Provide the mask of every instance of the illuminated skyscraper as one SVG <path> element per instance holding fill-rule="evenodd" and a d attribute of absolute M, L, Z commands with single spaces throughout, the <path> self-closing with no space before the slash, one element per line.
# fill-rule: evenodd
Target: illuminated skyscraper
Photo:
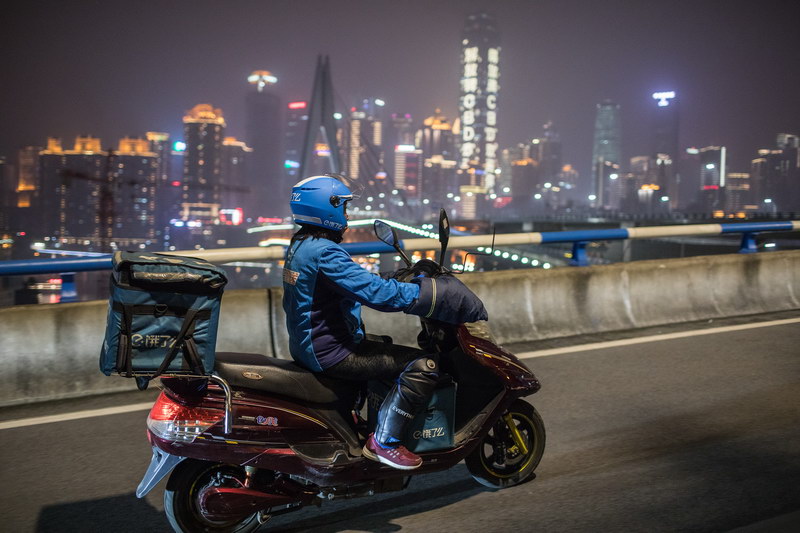
<path fill-rule="evenodd" d="M 18 179 L 16 188 L 17 196 L 17 207 L 22 208 L 28 208 L 33 207 L 41 186 L 38 171 L 39 155 L 42 150 L 41 147 L 28 146 L 19 150 L 18 155 Z"/>
<path fill-rule="evenodd" d="M 252 191 L 247 185 L 248 172 L 254 150 L 234 137 L 225 137 L 222 146 L 222 180 L 225 185 L 222 197 L 222 208 L 242 208 L 247 205 Z M 246 213 L 249 217 L 254 213 Z"/>
<path fill-rule="evenodd" d="M 608 193 L 613 184 L 606 183 L 612 173 L 604 171 L 610 165 L 618 165 L 621 161 L 621 131 L 620 106 L 610 100 L 606 100 L 596 105 L 596 113 L 592 161 L 592 178 L 593 192 L 596 197 L 595 205 L 607 206 L 610 198 Z"/>
<path fill-rule="evenodd" d="M 680 156 L 679 149 L 679 107 L 675 91 L 662 91 L 651 94 L 655 104 L 653 109 L 654 123 L 651 155 L 656 163 L 657 176 L 660 198 L 668 198 L 672 207 L 677 207 L 679 186 L 679 177 L 676 171 L 676 166 Z"/>
<path fill-rule="evenodd" d="M 108 183 L 107 168 L 107 153 L 101 149 L 101 140 L 90 136 L 77 136 L 72 150 L 63 150 L 60 138 L 49 138 L 46 149 L 39 153 L 39 169 L 41 181 L 40 210 L 42 226 L 41 235 L 55 238 L 59 244 L 100 246 L 113 229 L 113 219 L 108 205 L 103 206 L 101 202 L 102 185 Z"/>
<path fill-rule="evenodd" d="M 462 36 L 460 98 L 459 102 L 460 126 L 460 149 L 459 166 L 462 171 L 461 192 L 463 217 L 471 217 L 475 215 L 479 198 L 485 194 L 487 185 L 493 184 L 495 170 L 498 166 L 497 121 L 497 108 L 500 72 L 499 68 L 500 40 L 494 17 L 484 12 L 468 15 Z M 487 180 L 487 175 L 492 175 L 491 180 Z"/>
<path fill-rule="evenodd" d="M 185 221 L 201 221 L 206 224 L 213 223 L 217 220 L 222 197 L 222 147 L 226 123 L 221 110 L 207 104 L 199 104 L 187 112 L 183 119 L 185 149 L 183 162 L 181 218 Z"/>
<path fill-rule="evenodd" d="M 543 183 L 557 183 L 559 174 L 562 169 L 562 146 L 560 137 L 551 120 L 543 126 L 543 137 L 532 140 L 533 148 L 533 157 L 539 162 L 540 176 Z"/>
<path fill-rule="evenodd" d="M 352 178 L 361 180 L 365 183 L 385 180 L 386 176 L 384 162 L 384 110 L 385 102 L 378 98 L 364 98 L 359 106 L 351 108 L 349 130 L 347 136 L 347 175 Z"/>
<path fill-rule="evenodd" d="M 678 103 L 675 91 L 663 91 L 654 93 L 651 97 L 657 102 L 654 111 L 654 122 L 652 155 L 665 154 L 675 161 L 678 155 L 679 120 Z"/>
<path fill-rule="evenodd" d="M 784 211 L 793 211 L 800 210 L 800 136 L 782 133 L 777 136 L 776 148 L 758 150 L 759 157 L 752 161 L 751 169 L 753 197 L 755 202 L 759 203 L 762 209 Z"/>
<path fill-rule="evenodd" d="M 117 194 L 114 195 L 114 227 L 111 234 L 115 238 L 136 238 L 154 241 L 160 234 L 160 229 L 156 223 L 156 195 L 159 184 L 160 159 L 158 153 L 151 151 L 151 140 L 125 137 L 119 141 L 118 149 L 113 158 L 113 173 L 112 180 L 119 182 L 116 187 Z"/>
<path fill-rule="evenodd" d="M 288 214 L 288 191 L 282 190 L 284 186 L 283 155 L 283 138 L 284 112 L 280 97 L 274 92 L 273 88 L 278 79 L 268 71 L 255 71 L 247 78 L 250 85 L 246 100 L 246 123 L 247 143 L 253 150 L 248 176 L 248 184 L 250 188 L 251 210 L 258 209 L 257 215 L 268 216 L 283 216 Z"/>
<path fill-rule="evenodd" d="M 422 152 L 423 163 L 421 185 L 421 193 L 423 200 L 426 199 L 439 206 L 444 201 L 448 193 L 458 194 L 456 179 L 457 156 L 456 147 L 456 139 L 452 126 L 438 107 L 432 116 L 426 118 L 423 123 L 423 127 L 417 133 L 415 137 L 415 144 Z"/>
<path fill-rule="evenodd" d="M 468 168 L 472 162 L 477 161 L 479 167 L 492 174 L 497 166 L 497 102 L 499 90 L 499 65 L 500 41 L 494 17 L 484 12 L 468 15 L 462 38 L 461 64 L 462 70 L 459 109 L 461 121 L 461 141 L 460 166 L 464 169 Z"/>
<path fill-rule="evenodd" d="M 723 197 L 722 190 L 726 186 L 727 168 L 727 152 L 726 147 L 712 146 L 701 148 L 699 154 L 700 166 L 701 164 L 700 175 L 703 207 L 707 210 L 711 211 L 723 208 Z"/>
<path fill-rule="evenodd" d="M 286 178 L 285 185 L 289 188 L 302 179 L 299 175 L 299 169 L 301 164 L 303 144 L 308 120 L 308 102 L 304 101 L 295 101 L 289 103 L 287 107 L 287 118 L 284 139 L 284 174 Z M 312 175 L 317 172 L 311 172 Z"/>

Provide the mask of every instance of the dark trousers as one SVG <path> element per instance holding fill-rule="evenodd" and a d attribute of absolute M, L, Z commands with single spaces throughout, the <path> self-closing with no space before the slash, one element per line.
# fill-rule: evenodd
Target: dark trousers
<path fill-rule="evenodd" d="M 420 349 L 375 340 L 374 336 L 370 335 L 358 345 L 357 351 L 351 354 L 343 360 L 333 366 L 323 370 L 323 374 L 336 379 L 361 381 L 368 380 L 395 380 L 411 362 L 428 355 Z"/>
<path fill-rule="evenodd" d="M 323 371 L 325 375 L 338 379 L 363 381 L 375 379 L 397 381 L 385 399 L 379 411 L 375 435 L 379 443 L 386 445 L 396 445 L 402 441 L 408 426 L 415 416 L 425 408 L 436 386 L 438 379 L 438 364 L 436 357 L 414 348 L 377 341 L 367 338 L 360 343 L 356 351 L 337 364 Z"/>

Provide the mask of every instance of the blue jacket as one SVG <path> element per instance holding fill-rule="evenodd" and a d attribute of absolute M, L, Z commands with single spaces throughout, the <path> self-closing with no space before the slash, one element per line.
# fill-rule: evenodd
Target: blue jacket
<path fill-rule="evenodd" d="M 339 362 L 355 350 L 356 345 L 364 338 L 364 332 L 361 326 L 361 304 L 382 311 L 406 311 L 416 303 L 420 293 L 420 285 L 384 279 L 368 272 L 353 261 L 349 254 L 337 244 L 327 239 L 308 237 L 296 242 L 288 249 L 283 274 L 283 306 L 286 314 L 290 352 L 295 361 L 313 371 L 320 371 Z"/>

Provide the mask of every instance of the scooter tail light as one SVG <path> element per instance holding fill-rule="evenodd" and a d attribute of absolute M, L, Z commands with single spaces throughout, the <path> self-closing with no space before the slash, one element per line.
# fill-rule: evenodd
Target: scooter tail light
<path fill-rule="evenodd" d="M 167 440 L 179 442 L 193 442 L 201 434 L 224 418 L 224 411 L 220 409 L 184 406 L 170 399 L 163 391 L 151 409 L 147 419 L 147 427 L 154 434 L 160 438 Z"/>

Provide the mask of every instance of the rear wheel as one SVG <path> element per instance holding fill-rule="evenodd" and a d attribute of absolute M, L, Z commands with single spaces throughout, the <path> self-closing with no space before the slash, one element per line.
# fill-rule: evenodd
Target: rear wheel
<path fill-rule="evenodd" d="M 229 465 L 189 459 L 179 464 L 169 478 L 164 495 L 164 507 L 170 525 L 177 533 L 213 532 L 217 533 L 226 532 L 244 533 L 253 531 L 260 526 L 258 513 L 234 520 L 222 521 L 214 521 L 204 516 L 199 507 L 199 494 L 205 487 L 243 487 L 246 475 L 242 468 Z"/>
<path fill-rule="evenodd" d="M 513 486 L 522 483 L 531 478 L 542 457 L 545 446 L 545 428 L 541 417 L 534 407 L 522 400 L 516 400 L 504 415 L 497 421 L 474 451 L 465 458 L 466 466 L 475 480 L 489 488 L 501 488 Z"/>

